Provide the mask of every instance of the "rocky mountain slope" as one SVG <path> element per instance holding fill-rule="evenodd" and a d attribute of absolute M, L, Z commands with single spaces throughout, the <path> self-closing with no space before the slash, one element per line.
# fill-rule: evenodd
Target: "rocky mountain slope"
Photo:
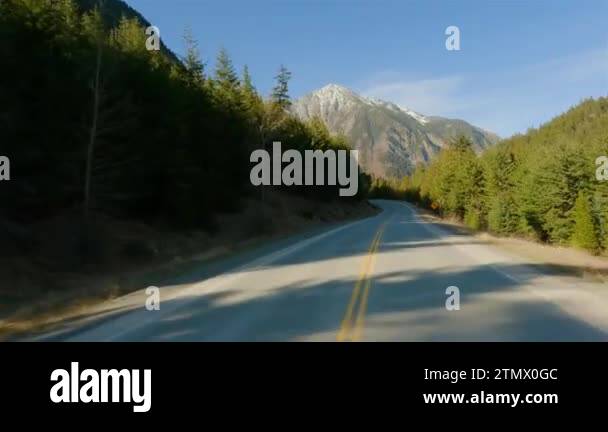
<path fill-rule="evenodd" d="M 348 137 L 354 149 L 359 150 L 360 162 L 367 172 L 383 177 L 400 177 L 410 173 L 415 165 L 420 162 L 426 162 L 446 144 L 450 138 L 463 134 L 471 138 L 477 152 L 499 141 L 497 135 L 471 125 L 465 121 L 431 116 L 425 116 L 390 102 L 366 98 L 344 87 L 334 84 L 330 84 L 295 101 L 291 110 L 302 119 L 308 119 L 317 116 L 323 119 L 333 133 L 342 133 Z"/>

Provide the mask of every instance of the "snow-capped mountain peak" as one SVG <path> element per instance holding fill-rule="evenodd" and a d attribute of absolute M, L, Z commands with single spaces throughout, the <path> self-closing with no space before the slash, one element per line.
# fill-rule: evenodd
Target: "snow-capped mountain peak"
<path fill-rule="evenodd" d="M 322 113 L 337 109 L 346 109 L 358 103 L 363 103 L 370 106 L 375 106 L 389 109 L 395 112 L 405 113 L 423 125 L 429 121 L 427 117 L 414 111 L 391 102 L 375 98 L 364 97 L 357 94 L 351 90 L 341 85 L 331 83 L 314 92 L 309 95 L 310 99 L 315 99 L 320 104 Z"/>
<path fill-rule="evenodd" d="M 326 124 L 330 131 L 346 135 L 352 147 L 360 151 L 360 162 L 366 171 L 382 177 L 400 177 L 411 172 L 415 164 L 427 161 L 457 134 L 464 134 L 472 139 L 475 150 L 480 150 L 496 142 L 497 137 L 463 121 L 438 117 L 428 117 L 408 108 L 402 107 L 392 102 L 362 96 L 345 87 L 335 84 L 328 84 L 322 88 L 306 95 L 294 102 L 292 112 L 304 120 L 319 116 Z"/>
<path fill-rule="evenodd" d="M 400 107 L 400 109 L 410 116 L 417 120 L 419 122 L 423 124 L 429 123 L 429 119 L 425 116 L 414 111 L 404 107 Z"/>
<path fill-rule="evenodd" d="M 320 105 L 321 111 L 325 112 L 333 110 L 347 108 L 362 101 L 360 97 L 348 88 L 335 84 L 329 84 L 307 96 L 312 100 L 314 100 Z"/>
<path fill-rule="evenodd" d="M 427 117 L 414 111 L 391 102 L 380 99 L 374 98 L 365 98 L 368 103 L 372 105 L 380 106 L 386 108 L 396 111 L 402 112 L 413 118 L 417 121 L 423 124 L 427 123 L 429 121 Z"/>

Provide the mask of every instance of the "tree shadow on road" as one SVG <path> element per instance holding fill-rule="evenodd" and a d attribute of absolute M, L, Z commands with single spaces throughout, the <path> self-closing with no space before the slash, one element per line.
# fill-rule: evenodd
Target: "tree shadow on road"
<path fill-rule="evenodd" d="M 369 340 L 410 341 L 607 341 L 608 335 L 603 331 L 564 313 L 559 307 L 539 297 L 518 296 L 515 282 L 497 272 L 495 266 L 483 265 L 466 269 L 445 268 L 433 273 L 421 272 L 396 272 L 376 275 L 373 280 L 366 313 L 365 337 Z M 316 283 L 306 280 L 272 290 L 264 290 L 259 287 L 245 286 L 237 290 L 198 297 L 182 298 L 163 303 L 162 307 L 170 310 L 148 324 L 125 333 L 124 340 L 247 341 L 334 340 L 355 283 L 354 279 L 345 278 Z M 461 311 L 447 311 L 445 288 L 452 285 L 461 287 Z M 498 266 L 499 271 L 519 273 L 519 265 Z M 526 279 L 523 283 L 534 282 Z"/>

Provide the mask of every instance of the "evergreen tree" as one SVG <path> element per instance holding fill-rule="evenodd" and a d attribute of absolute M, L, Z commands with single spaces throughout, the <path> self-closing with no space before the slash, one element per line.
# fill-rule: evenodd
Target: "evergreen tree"
<path fill-rule="evenodd" d="M 96 8 L 91 11 L 83 15 L 81 22 L 81 31 L 84 36 L 89 39 L 91 43 L 96 45 L 104 40 L 106 36 L 105 33 L 105 27 L 100 9 Z"/>
<path fill-rule="evenodd" d="M 122 51 L 135 55 L 137 54 L 142 55 L 148 52 L 145 47 L 146 36 L 144 28 L 140 24 L 138 20 L 134 18 L 127 18 L 123 16 L 120 20 L 117 28 L 113 29 L 111 35 L 112 43 Z"/>
<path fill-rule="evenodd" d="M 190 28 L 186 28 L 184 32 L 183 38 L 186 50 L 186 54 L 184 58 L 183 63 L 186 69 L 188 78 L 187 81 L 192 85 L 200 86 L 204 81 L 204 64 L 201 59 L 200 53 L 198 47 L 198 43 L 194 37 Z"/>
<path fill-rule="evenodd" d="M 258 93 L 257 92 L 252 82 L 252 79 L 247 65 L 246 64 L 243 68 L 243 72 L 242 85 L 245 92 L 245 93 L 252 94 Z"/>
<path fill-rule="evenodd" d="M 592 210 L 597 220 L 599 237 L 601 241 L 601 246 L 604 250 L 608 250 L 608 181 L 598 181 L 596 179 L 590 183 L 593 185 L 593 201 Z M 608 156 L 608 132 L 606 132 L 591 142 L 593 144 L 589 147 L 587 160 L 589 165 L 600 155 L 604 155 Z"/>
<path fill-rule="evenodd" d="M 591 211 L 591 207 L 587 195 L 581 190 L 578 195 L 574 208 L 574 230 L 571 239 L 573 245 L 593 252 L 597 252 L 599 245 L 594 218 Z"/>
<path fill-rule="evenodd" d="M 243 76 L 241 84 L 242 101 L 243 107 L 246 110 L 248 118 L 252 125 L 255 133 L 259 133 L 260 130 L 259 125 L 261 124 L 264 110 L 264 104 L 253 83 L 247 65 L 245 65 L 243 69 Z M 255 149 L 259 140 L 254 137 L 251 141 L 251 143 Z"/>
<path fill-rule="evenodd" d="M 311 145 L 316 149 L 327 150 L 331 143 L 331 135 L 326 125 L 322 119 L 318 116 L 314 116 L 309 120 L 307 125 L 310 132 L 311 138 Z"/>
<path fill-rule="evenodd" d="M 233 64 L 230 58 L 228 53 L 225 48 L 221 48 L 218 54 L 216 62 L 215 71 L 215 78 L 219 85 L 228 89 L 234 90 L 239 84 L 239 80 L 234 68 Z"/>
<path fill-rule="evenodd" d="M 468 153 L 473 152 L 473 144 L 471 140 L 467 137 L 463 135 L 460 135 L 453 139 L 448 142 L 448 148 L 463 153 Z"/>
<path fill-rule="evenodd" d="M 487 213 L 487 227 L 492 233 L 503 234 L 513 232 L 517 229 L 518 223 L 518 216 L 515 210 L 515 205 L 513 201 L 513 193 L 514 187 L 513 174 L 518 165 L 515 156 L 512 151 L 500 144 L 487 150 L 482 156 L 481 160 L 483 167 L 485 181 L 482 201 Z"/>
<path fill-rule="evenodd" d="M 291 101 L 289 96 L 288 85 L 289 81 L 291 78 L 291 72 L 287 70 L 286 66 L 281 65 L 278 74 L 275 78 L 276 84 L 272 91 L 271 97 L 272 101 L 282 108 L 286 109 L 291 106 Z"/>

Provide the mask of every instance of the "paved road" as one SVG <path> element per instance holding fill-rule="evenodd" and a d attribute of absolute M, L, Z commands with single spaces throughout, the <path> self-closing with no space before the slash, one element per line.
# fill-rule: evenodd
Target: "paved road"
<path fill-rule="evenodd" d="M 184 276 L 176 285 L 161 288 L 161 307 L 159 311 L 147 311 L 142 305 L 146 294 L 139 292 L 116 301 L 86 324 L 73 324 L 67 331 L 44 336 L 49 339 L 99 341 L 233 341 L 237 340 L 258 341 L 499 341 L 608 340 L 608 286 L 549 275 L 543 269 L 467 235 L 455 234 L 441 225 L 422 221 L 411 207 L 400 202 L 376 201 L 385 210 L 375 217 L 327 228 L 322 231 L 276 243 L 217 264 L 215 269 Z M 457 286 L 460 293 L 460 310 L 446 310 L 446 287 Z"/>

